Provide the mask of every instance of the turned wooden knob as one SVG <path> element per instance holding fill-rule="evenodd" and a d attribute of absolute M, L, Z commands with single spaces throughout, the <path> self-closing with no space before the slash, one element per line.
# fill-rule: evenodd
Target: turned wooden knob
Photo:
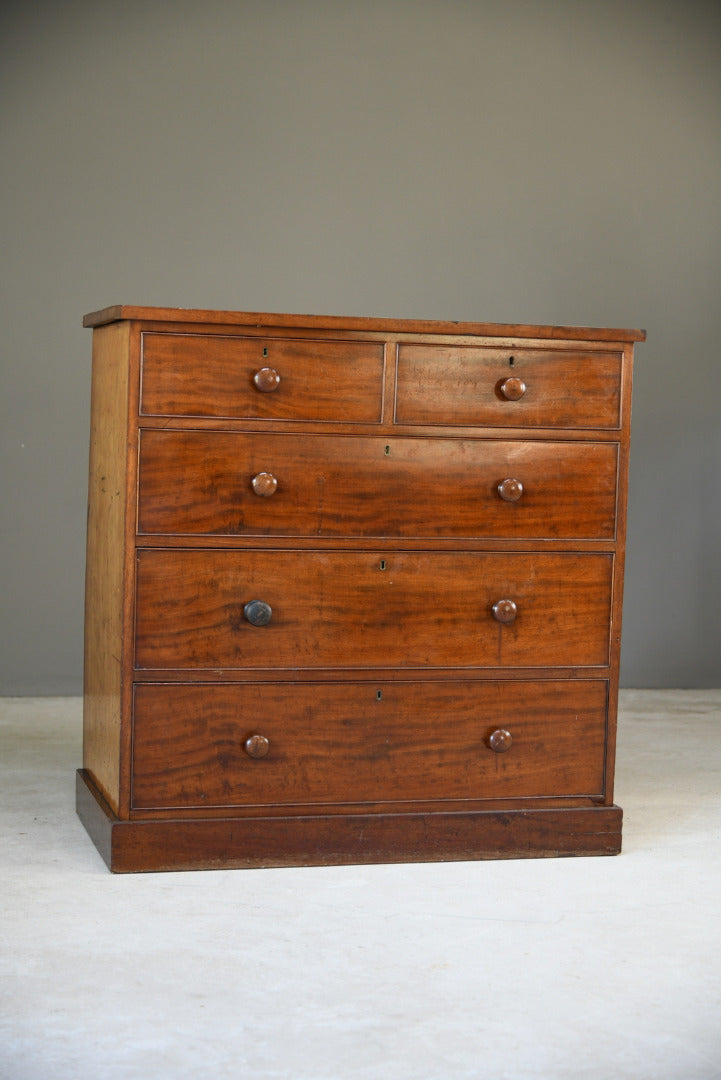
<path fill-rule="evenodd" d="M 517 377 L 508 377 L 500 385 L 500 392 L 503 397 L 510 401 L 515 401 L 520 399 L 526 392 L 526 385 L 524 381 Z"/>
<path fill-rule="evenodd" d="M 280 382 L 280 375 L 275 369 L 268 367 L 263 367 L 254 374 L 253 381 L 256 388 L 261 392 L 268 393 L 277 390 Z"/>
<path fill-rule="evenodd" d="M 244 750 L 251 758 L 260 759 L 268 755 L 270 747 L 269 741 L 265 736 L 258 734 L 254 734 L 245 739 L 244 746 Z"/>
<path fill-rule="evenodd" d="M 263 471 L 254 476 L 251 482 L 252 488 L 255 494 L 262 497 L 268 497 L 273 495 L 277 489 L 278 483 L 275 477 L 272 473 Z"/>
<path fill-rule="evenodd" d="M 259 627 L 265 626 L 270 623 L 272 615 L 272 609 L 269 604 L 261 600 L 253 600 L 245 604 L 244 609 L 244 617 L 253 625 Z"/>
<path fill-rule="evenodd" d="M 521 498 L 524 489 L 521 481 L 515 478 L 507 478 L 498 484 L 498 492 L 500 497 L 505 501 L 512 502 L 516 502 Z"/>
<path fill-rule="evenodd" d="M 489 747 L 496 753 L 503 753 L 507 751 L 511 748 L 513 741 L 511 733 L 506 729 L 497 729 L 489 735 L 488 743 Z"/>
<path fill-rule="evenodd" d="M 499 622 L 503 624 L 510 624 L 516 619 L 518 612 L 517 606 L 514 601 L 507 599 L 502 599 L 493 604 L 492 611 L 494 618 Z"/>

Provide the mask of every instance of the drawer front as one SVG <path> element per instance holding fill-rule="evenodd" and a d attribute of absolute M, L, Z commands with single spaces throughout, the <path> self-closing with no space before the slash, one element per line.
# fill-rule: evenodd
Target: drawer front
<path fill-rule="evenodd" d="M 563 666 L 604 665 L 608 664 L 612 555 L 405 552 L 184 550 L 146 549 L 138 552 L 136 591 L 136 666 L 141 669 L 297 668 Z"/>
<path fill-rule="evenodd" d="M 141 432 L 138 532 L 142 533 L 213 534 L 256 536 L 439 538 L 582 538 L 613 539 L 618 447 L 609 443 L 551 442 L 274 435 L 165 430 Z"/>
<path fill-rule="evenodd" d="M 137 685 L 134 704 L 132 801 L 135 809 L 205 808 L 219 806 L 366 803 L 437 799 L 471 799 L 603 795 L 606 718 L 606 683 L 599 680 L 578 682 L 460 683 L 353 683 L 197 685 Z"/>
<path fill-rule="evenodd" d="M 373 422 L 381 421 L 384 368 L 384 345 L 371 342 L 257 338 L 147 333 L 143 335 L 141 414 L 320 421 Z"/>
<path fill-rule="evenodd" d="M 580 428 L 617 428 L 620 423 L 620 393 L 621 355 L 616 353 L 484 348 L 410 344 L 398 346 L 396 422 L 400 424 L 519 426 Z"/>

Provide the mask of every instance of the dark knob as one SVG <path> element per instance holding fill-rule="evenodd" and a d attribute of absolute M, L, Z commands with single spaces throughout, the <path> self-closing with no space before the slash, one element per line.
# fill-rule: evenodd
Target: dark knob
<path fill-rule="evenodd" d="M 259 496 L 266 497 L 272 496 L 276 491 L 278 484 L 277 480 L 273 474 L 268 472 L 263 471 L 254 476 L 251 482 L 254 493 Z"/>
<path fill-rule="evenodd" d="M 500 392 L 503 397 L 508 400 L 513 401 L 519 400 L 526 392 L 526 385 L 524 381 L 517 377 L 509 377 L 500 384 Z"/>
<path fill-rule="evenodd" d="M 489 736 L 488 743 L 489 747 L 496 753 L 503 753 L 507 751 L 511 748 L 513 741 L 511 733 L 505 729 L 497 729 Z"/>
<path fill-rule="evenodd" d="M 498 484 L 498 492 L 500 496 L 504 501 L 515 502 L 521 498 L 524 489 L 521 481 L 515 478 L 507 478 Z"/>
<path fill-rule="evenodd" d="M 267 603 L 260 600 L 253 600 L 245 604 L 244 609 L 245 618 L 254 626 L 265 626 L 270 623 L 272 615 L 272 607 Z"/>
<path fill-rule="evenodd" d="M 260 759 L 268 755 L 270 747 L 269 741 L 265 736 L 258 734 L 254 734 L 245 739 L 244 746 L 245 751 L 251 758 Z"/>
<path fill-rule="evenodd" d="M 499 622 L 503 624 L 511 624 L 515 619 L 518 612 L 517 606 L 514 601 L 507 599 L 502 599 L 493 604 L 492 610 L 494 618 Z"/>
<path fill-rule="evenodd" d="M 265 393 L 273 392 L 278 388 L 280 381 L 280 376 L 278 372 L 272 368 L 268 367 L 263 367 L 256 372 L 253 378 L 253 382 L 258 390 Z"/>

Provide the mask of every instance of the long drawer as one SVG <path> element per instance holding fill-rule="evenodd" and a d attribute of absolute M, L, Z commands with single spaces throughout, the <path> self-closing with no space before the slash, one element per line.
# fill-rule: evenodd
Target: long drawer
<path fill-rule="evenodd" d="M 529 554 L 458 552 L 200 550 L 159 548 L 138 550 L 136 574 L 136 667 L 140 669 L 428 667 L 563 666 L 604 665 L 608 664 L 612 555 L 559 553 Z"/>
<path fill-rule="evenodd" d="M 300 339 L 249 338 L 211 335 L 145 333 L 143 337 L 141 404 L 142 414 L 239 418 L 359 422 L 377 423 L 381 419 L 385 349 L 383 343 Z"/>
<path fill-rule="evenodd" d="M 617 428 L 620 423 L 621 354 L 610 352 L 581 352 L 572 350 L 512 349 L 407 344 L 398 346 L 396 420 L 400 424 L 522 426 L 578 428 Z"/>
<path fill-rule="evenodd" d="M 355 437 L 147 429 L 141 432 L 138 528 L 140 533 L 353 537 L 508 538 L 613 539 L 618 447 L 611 443 Z"/>
<path fill-rule="evenodd" d="M 520 682 L 326 683 L 296 684 L 136 685 L 134 701 L 132 803 L 136 809 L 202 808 L 257 805 L 372 803 L 410 800 L 580 796 L 600 797 L 603 793 L 606 726 L 606 683 L 598 679 L 573 683 L 537 681 Z"/>

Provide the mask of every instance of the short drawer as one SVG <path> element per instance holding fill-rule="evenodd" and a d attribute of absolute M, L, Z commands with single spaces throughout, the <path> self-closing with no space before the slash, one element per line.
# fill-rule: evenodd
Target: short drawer
<path fill-rule="evenodd" d="M 141 432 L 138 528 L 140 533 L 322 537 L 613 539 L 616 495 L 617 445 L 604 443 L 306 436 L 150 429 Z"/>
<path fill-rule="evenodd" d="M 524 554 L 456 552 L 177 550 L 157 548 L 137 552 L 136 608 L 136 666 L 141 669 L 465 667 L 606 665 L 608 661 L 611 588 L 613 556 L 604 554 Z"/>
<path fill-rule="evenodd" d="M 617 428 L 620 424 L 620 402 L 621 354 L 612 352 L 584 352 L 519 348 L 504 350 L 494 348 L 407 344 L 398 347 L 397 372 L 396 423 L 409 425 L 520 426 L 576 428 Z"/>
<path fill-rule="evenodd" d="M 143 335 L 142 364 L 141 414 L 158 415 L 322 421 L 379 422 L 382 416 L 384 345 L 371 342 L 298 339 L 249 338 L 213 335 L 147 333 Z"/>
<path fill-rule="evenodd" d="M 236 806 L 327 805 L 456 799 L 531 798 L 603 795 L 606 728 L 606 683 L 600 680 L 572 682 L 482 682 L 235 684 L 138 684 L 135 690 L 133 733 L 132 804 L 135 809 L 209 808 Z"/>

